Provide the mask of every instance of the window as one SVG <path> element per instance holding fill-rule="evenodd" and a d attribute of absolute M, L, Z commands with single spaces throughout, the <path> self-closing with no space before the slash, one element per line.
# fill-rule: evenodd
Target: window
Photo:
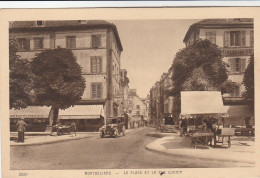
<path fill-rule="evenodd" d="M 206 32 L 206 39 L 210 41 L 211 43 L 216 44 L 216 32 Z"/>
<path fill-rule="evenodd" d="M 250 46 L 253 47 L 254 45 L 254 31 L 252 29 L 250 32 Z"/>
<path fill-rule="evenodd" d="M 230 93 L 230 97 L 240 97 L 240 92 L 239 87 L 240 89 L 239 85 L 237 85 L 232 93 Z"/>
<path fill-rule="evenodd" d="M 92 48 L 97 48 L 101 47 L 101 35 L 93 35 L 91 36 L 92 40 Z"/>
<path fill-rule="evenodd" d="M 30 50 L 30 40 L 29 39 L 21 38 L 19 39 L 18 40 L 18 50 Z"/>
<path fill-rule="evenodd" d="M 241 73 L 245 71 L 246 63 L 246 59 L 236 58 L 231 58 L 228 60 L 229 66 L 229 72 L 234 73 Z"/>
<path fill-rule="evenodd" d="M 229 46 L 233 47 L 240 46 L 245 46 L 246 44 L 246 31 L 225 31 L 224 34 L 224 47 L 229 47 Z"/>
<path fill-rule="evenodd" d="M 102 73 L 102 57 L 100 57 L 94 56 L 96 57 L 91 57 L 91 73 L 98 73 L 96 74 Z"/>
<path fill-rule="evenodd" d="M 91 94 L 92 98 L 101 98 L 102 96 L 102 83 L 92 83 L 91 86 Z"/>
<path fill-rule="evenodd" d="M 67 48 L 71 49 L 76 48 L 76 37 L 74 36 L 67 36 L 66 39 L 66 48 Z"/>
<path fill-rule="evenodd" d="M 36 21 L 36 26 L 39 27 L 43 26 L 44 24 L 44 22 L 39 20 L 40 21 Z"/>
<path fill-rule="evenodd" d="M 237 31 L 234 31 L 230 32 L 230 46 L 241 46 L 241 32 Z"/>
<path fill-rule="evenodd" d="M 43 38 L 34 38 L 34 49 L 43 49 Z"/>

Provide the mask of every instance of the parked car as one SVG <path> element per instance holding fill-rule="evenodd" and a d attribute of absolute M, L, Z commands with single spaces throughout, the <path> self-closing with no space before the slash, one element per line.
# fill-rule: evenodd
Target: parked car
<path fill-rule="evenodd" d="M 113 137 L 117 137 L 119 134 L 123 134 L 121 135 L 125 136 L 125 126 L 124 119 L 122 118 L 118 118 L 112 117 L 114 118 L 109 118 L 106 120 L 106 124 L 99 129 L 101 139 L 102 138 L 106 135 L 109 135 Z"/>
<path fill-rule="evenodd" d="M 57 125 L 54 125 L 52 129 L 54 129 L 51 131 L 56 132 L 57 132 L 57 135 L 68 134 L 71 132 L 71 126 L 64 125 L 60 124 L 55 124 Z"/>
<path fill-rule="evenodd" d="M 174 132 L 172 133 L 176 132 L 176 127 L 178 126 L 174 125 L 174 119 L 171 115 L 167 115 L 163 117 L 162 122 L 159 127 L 159 130 L 162 132 Z"/>

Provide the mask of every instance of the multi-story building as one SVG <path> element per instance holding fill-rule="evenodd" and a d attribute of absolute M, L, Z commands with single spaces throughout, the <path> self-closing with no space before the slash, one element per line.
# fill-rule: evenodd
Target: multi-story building
<path fill-rule="evenodd" d="M 130 127 L 143 126 L 146 121 L 148 120 L 147 115 L 147 108 L 145 103 L 144 100 L 139 97 L 136 92 L 136 89 L 130 89 L 129 92 L 128 97 L 129 109 L 131 113 L 130 126 Z"/>
<path fill-rule="evenodd" d="M 254 52 L 254 24 L 252 18 L 234 18 L 232 19 L 205 19 L 191 25 L 188 30 L 185 36 L 183 41 L 187 46 L 191 44 L 196 40 L 201 39 L 207 39 L 218 46 L 221 50 L 223 55 L 223 61 L 228 64 L 228 79 L 236 84 L 236 89 L 231 93 L 223 95 L 224 105 L 230 106 L 228 112 L 235 121 L 235 117 L 238 124 L 242 124 L 244 118 L 251 115 L 247 107 L 245 102 L 242 97 L 242 93 L 245 91 L 245 87 L 242 83 L 245 70 L 248 64 L 250 57 Z"/>
<path fill-rule="evenodd" d="M 104 118 L 118 115 L 118 104 L 115 100 L 116 96 L 120 94 L 120 83 L 121 79 L 120 74 L 120 68 L 121 64 L 120 59 L 121 53 L 123 49 L 116 26 L 108 22 L 100 20 L 70 20 L 68 21 L 19 21 L 11 22 L 9 30 L 10 36 L 17 39 L 19 48 L 18 55 L 20 55 L 22 59 L 27 59 L 31 60 L 38 53 L 44 50 L 57 48 L 58 46 L 69 49 L 73 52 L 77 59 L 78 64 L 82 67 L 82 75 L 85 79 L 86 83 L 86 88 L 82 97 L 82 100 L 78 103 L 84 110 L 88 110 L 87 106 L 92 105 L 102 106 Z M 88 116 L 82 116 L 87 120 L 84 121 L 85 125 L 101 125 L 100 120 L 87 119 Z M 77 109 L 77 105 L 69 109 Z M 73 115 L 67 118 L 73 119 Z"/>
<path fill-rule="evenodd" d="M 238 99 L 242 97 L 242 94 L 245 89 L 244 85 L 242 85 L 243 75 L 247 65 L 250 57 L 253 53 L 254 49 L 254 38 L 253 23 L 253 19 L 247 18 L 237 18 L 235 19 L 206 19 L 198 22 L 190 26 L 185 36 L 183 42 L 187 45 L 185 46 L 192 44 L 195 40 L 202 39 L 207 39 L 218 46 L 222 51 L 223 57 L 223 61 L 229 65 L 228 70 L 228 75 L 229 79 L 237 84 L 237 88 L 234 92 L 227 95 L 226 97 L 231 97 L 230 99 L 238 98 Z"/>

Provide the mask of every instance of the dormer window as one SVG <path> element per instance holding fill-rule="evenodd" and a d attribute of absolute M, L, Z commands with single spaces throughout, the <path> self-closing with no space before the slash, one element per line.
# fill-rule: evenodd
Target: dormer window
<path fill-rule="evenodd" d="M 36 20 L 36 25 L 37 27 L 41 27 L 44 26 L 44 21 L 42 21 L 38 20 L 37 22 Z"/>

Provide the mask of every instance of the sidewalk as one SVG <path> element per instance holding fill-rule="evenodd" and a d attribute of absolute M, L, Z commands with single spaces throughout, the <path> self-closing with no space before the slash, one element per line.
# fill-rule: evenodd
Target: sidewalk
<path fill-rule="evenodd" d="M 25 142 L 23 143 L 17 143 L 17 132 L 11 132 L 10 135 L 10 146 L 20 146 L 37 145 L 54 143 L 67 141 L 74 140 L 82 139 L 87 138 L 94 136 L 99 136 L 99 132 L 77 132 L 77 136 L 73 136 L 70 134 L 63 135 L 57 136 L 55 132 L 54 132 L 52 136 L 47 132 L 25 132 Z M 129 129 L 124 132 L 128 133 L 134 130 L 135 129 Z"/>
<path fill-rule="evenodd" d="M 41 135 L 25 135 L 25 139 L 24 143 L 17 143 L 17 136 L 15 137 L 16 136 L 12 137 L 11 135 L 10 146 L 21 146 L 36 145 L 47 144 L 61 142 L 72 140 L 82 139 L 84 138 L 88 138 L 93 136 L 93 134 L 85 133 L 77 133 L 77 135 L 76 136 L 72 136 L 71 134 L 57 136 L 56 134 L 52 136 L 51 137 L 48 133 L 47 135 L 42 133 Z"/>
<path fill-rule="evenodd" d="M 231 147 L 229 148 L 225 147 L 223 148 L 219 146 L 218 148 L 200 149 L 191 147 L 191 137 L 181 137 L 177 134 L 171 134 L 170 137 L 168 134 L 164 137 L 160 138 L 151 143 L 146 145 L 146 149 L 157 152 L 177 156 L 186 156 L 192 158 L 204 159 L 215 160 L 225 161 L 238 162 L 242 162 L 250 164 L 255 164 L 255 144 L 254 137 L 231 137 Z"/>

